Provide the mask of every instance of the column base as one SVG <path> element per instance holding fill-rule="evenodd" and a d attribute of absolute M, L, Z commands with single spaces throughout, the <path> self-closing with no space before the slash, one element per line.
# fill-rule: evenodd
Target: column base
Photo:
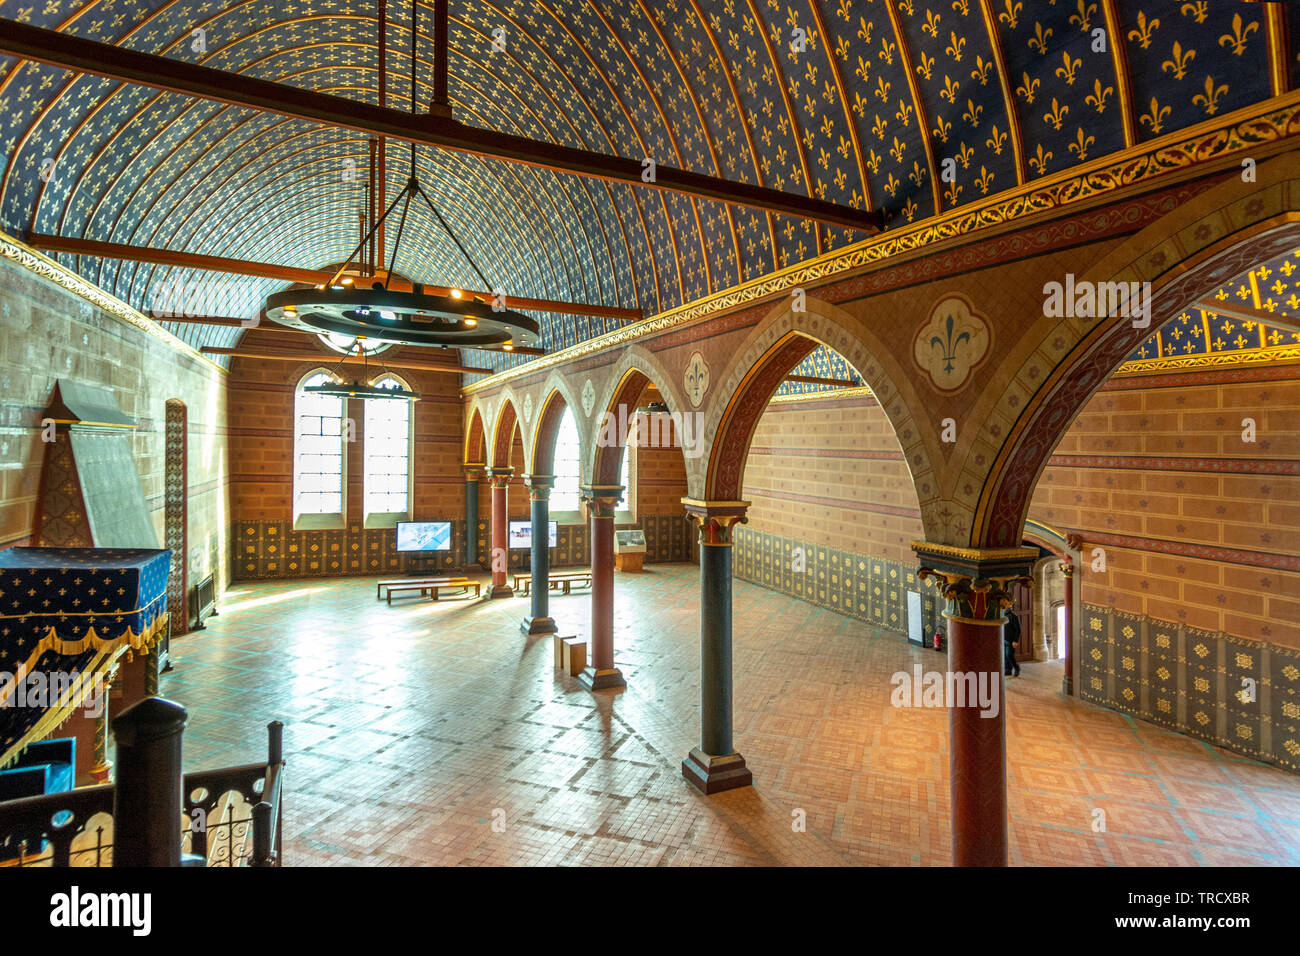
<path fill-rule="evenodd" d="M 700 791 L 707 795 L 753 785 L 752 772 L 747 768 L 743 757 L 738 753 L 722 756 L 713 756 L 704 753 L 699 747 L 692 749 L 681 765 L 683 777 Z"/>
<path fill-rule="evenodd" d="M 599 669 L 592 667 L 586 667 L 578 677 L 578 681 L 587 689 L 592 691 L 611 688 L 623 688 L 627 686 L 622 674 L 617 668 Z"/>
<path fill-rule="evenodd" d="M 524 618 L 520 625 L 521 631 L 531 636 L 557 633 L 558 628 L 554 620 L 549 617 Z"/>
<path fill-rule="evenodd" d="M 514 593 L 513 588 L 508 585 L 502 585 L 490 586 L 487 591 L 486 596 L 489 600 L 493 599 L 514 598 Z"/>

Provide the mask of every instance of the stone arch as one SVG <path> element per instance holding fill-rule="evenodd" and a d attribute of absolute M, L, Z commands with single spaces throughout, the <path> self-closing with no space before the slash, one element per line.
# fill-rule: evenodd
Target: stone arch
<path fill-rule="evenodd" d="M 503 396 L 494 427 L 488 464 L 492 467 L 503 468 L 510 467 L 513 441 L 518 422 L 516 410 L 512 400 Z M 525 462 L 527 462 L 527 448 L 525 447 Z"/>
<path fill-rule="evenodd" d="M 1148 282 L 1152 291 L 1150 325 L 1136 329 L 1129 317 L 1100 318 L 1078 333 L 1079 319 L 1063 319 L 1043 335 L 1037 352 L 1060 357 L 1047 374 L 1041 372 L 1042 359 L 1031 354 L 999 397 L 999 405 L 1028 394 L 986 476 L 971 526 L 971 547 L 1011 547 L 1020 543 L 1032 492 L 1051 454 L 1083 407 L 1141 341 L 1172 319 L 1189 304 L 1258 263 L 1300 244 L 1300 158 L 1292 154 L 1259 164 L 1255 183 L 1242 183 L 1235 176 L 1130 237 L 1077 280 L 1095 282 Z"/>
<path fill-rule="evenodd" d="M 619 362 L 610 369 L 607 396 L 603 403 L 598 402 L 593 408 L 593 416 L 587 424 L 588 438 L 585 460 L 591 462 L 590 473 L 592 483 L 610 485 L 618 482 L 624 448 L 602 447 L 598 441 L 604 413 L 616 414 L 620 404 L 630 404 L 648 384 L 653 384 L 667 400 L 671 411 L 685 412 L 693 410 L 681 392 L 676 380 L 653 354 L 642 346 L 633 346 L 625 350 Z M 689 482 L 690 463 L 687 459 L 686 464 Z"/>
<path fill-rule="evenodd" d="M 830 303 L 808 297 L 805 313 L 795 313 L 784 303 L 757 325 L 717 383 L 716 400 L 709 406 L 704 432 L 710 443 L 691 495 L 711 500 L 739 500 L 742 494 L 744 468 L 756 424 L 784 377 L 821 343 L 835 350 L 849 362 L 872 391 L 899 439 L 920 502 L 922 517 L 928 536 L 934 519 L 929 515 L 940 495 L 925 437 L 928 426 L 916 418 L 898 383 L 912 388 L 890 351 L 855 318 Z"/>
<path fill-rule="evenodd" d="M 482 410 L 477 402 L 470 407 L 468 423 L 465 429 L 465 436 L 463 462 L 468 465 L 479 464 L 486 464 L 486 434 Z"/>
<path fill-rule="evenodd" d="M 533 430 L 532 444 L 533 452 L 531 467 L 536 474 L 554 475 L 554 461 L 558 431 L 565 412 L 574 410 L 581 411 L 581 405 L 577 403 L 568 382 L 557 373 L 551 373 L 543 388 L 544 398 L 538 411 Z M 585 464 L 588 449 L 584 430 L 579 427 L 580 461 Z"/>

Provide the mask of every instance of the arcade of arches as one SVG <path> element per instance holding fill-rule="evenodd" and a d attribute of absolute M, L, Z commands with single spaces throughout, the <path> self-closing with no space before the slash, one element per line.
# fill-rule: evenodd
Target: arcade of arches
<path fill-rule="evenodd" d="M 22 189 L 13 142 L 1 189 L 2 386 L 0 547 L 100 545 L 59 495 L 41 435 L 56 384 L 88 387 L 134 425 L 128 444 L 159 546 L 170 548 L 171 662 L 159 691 L 190 707 L 186 754 L 239 764 L 269 719 L 284 720 L 300 815 L 286 822 L 285 862 L 339 863 L 1300 864 L 1300 128 L 1294 22 L 1261 12 L 1282 45 L 1260 91 L 1162 131 L 1165 71 L 1133 65 L 1097 148 L 1055 140 L 1052 176 L 1029 114 L 1065 105 L 1066 85 L 1044 104 L 1001 77 L 1023 58 L 982 3 L 994 37 L 993 76 L 1014 137 L 991 192 L 962 163 L 948 200 L 927 182 L 874 229 L 714 195 L 652 190 L 570 174 L 550 152 L 529 181 L 506 159 L 431 150 L 427 171 L 500 197 L 478 212 L 437 191 L 495 274 L 510 274 L 547 332 L 514 355 L 396 344 L 344 364 L 343 345 L 250 316 L 247 282 L 314 282 L 253 267 L 275 259 L 306 273 L 348 263 L 356 210 L 332 213 L 322 254 L 291 244 L 291 197 L 272 186 L 262 240 L 230 242 L 242 260 L 191 319 L 151 314 L 140 291 L 224 251 L 189 227 L 121 240 L 142 249 L 175 240 L 191 257 L 111 255 L 72 219 L 101 202 L 135 208 L 136 196 Z M 705 91 L 672 49 L 655 70 L 700 114 L 673 149 L 705 151 L 709 175 L 780 190 L 765 158 L 730 174 L 723 128 L 709 128 Z M 843 154 L 879 205 L 889 140 L 869 133 L 875 103 L 852 107 L 856 78 L 828 52 L 827 101 L 845 99 Z M 475 287 L 431 221 L 420 219 L 400 275 Z M 945 123 L 921 78 L 928 45 L 900 52 L 918 119 L 931 177 L 941 173 Z M 452 57 L 456 113 L 498 125 L 477 60 Z M 419 393 L 415 403 L 303 392 L 337 370 Z M 409 575 L 470 581 L 479 589 L 371 597 L 372 584 Z M 198 586 L 210 587 L 219 615 L 193 631 Z M 739 138 L 764 151 L 764 126 L 743 106 Z M 743 99 L 741 56 L 712 86 Z M 480 823 L 496 806 L 518 822 L 499 840 Z M 827 177 L 822 189 L 787 188 L 858 211 Z M 453 2 L 453 43 L 474 31 L 470 6 Z M 624 37 L 623 56 L 643 83 L 642 45 Z M 602 296 L 638 316 L 583 313 Z M 833 32 L 834 4 L 814 3 L 814 20 Z M 570 103 L 547 135 L 567 143 Z M 524 101 L 517 129 L 545 130 Z M 617 109 L 618 97 L 589 96 L 587 110 Z"/>

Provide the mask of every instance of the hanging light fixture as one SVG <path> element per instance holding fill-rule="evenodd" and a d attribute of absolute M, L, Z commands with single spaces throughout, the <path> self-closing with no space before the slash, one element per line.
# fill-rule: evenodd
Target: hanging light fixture
<path fill-rule="evenodd" d="M 348 383 L 338 371 L 352 352 L 345 353 L 333 370 L 329 373 L 333 380 L 322 384 L 304 386 L 302 391 L 309 394 L 340 398 L 353 398 L 416 401 L 420 400 L 420 395 L 401 386 L 386 387 L 356 379 Z M 363 370 L 368 369 L 367 354 L 361 338 L 354 343 L 363 361 Z M 392 374 L 380 359 L 380 364 L 384 373 L 391 376 Z M 361 379 L 369 377 L 363 372 Z"/>
<path fill-rule="evenodd" d="M 284 326 L 317 333 L 329 333 L 394 343 L 446 347 L 512 350 L 516 346 L 534 346 L 540 343 L 540 328 L 535 320 L 514 310 L 490 304 L 453 288 L 447 296 L 426 293 L 422 284 L 414 283 L 410 293 L 388 289 L 402 239 L 412 199 L 419 198 L 425 203 L 487 289 L 492 286 L 432 202 L 416 177 L 415 144 L 410 144 L 410 174 L 407 183 L 328 282 L 313 288 L 291 289 L 268 296 L 263 307 L 267 318 Z M 352 262 L 401 202 L 403 206 L 390 262 L 383 281 L 374 281 L 369 289 L 359 287 L 352 278 L 342 276 L 348 262 Z M 413 4 L 411 52 L 411 112 L 416 112 L 416 45 L 419 3 Z"/>

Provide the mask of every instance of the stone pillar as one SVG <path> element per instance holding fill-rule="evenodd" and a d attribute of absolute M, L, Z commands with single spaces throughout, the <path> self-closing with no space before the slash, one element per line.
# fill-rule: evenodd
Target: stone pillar
<path fill-rule="evenodd" d="M 590 516 L 590 550 L 592 579 L 591 638 L 591 664 L 579 677 L 580 682 L 590 690 L 625 687 L 626 682 L 614 663 L 613 641 L 614 565 L 614 527 L 616 506 L 622 497 L 622 485 L 591 485 L 580 488 Z"/>
<path fill-rule="evenodd" d="M 492 599 L 513 597 L 513 590 L 506 582 L 508 566 L 508 484 L 513 472 L 512 468 L 490 467 L 487 471 L 492 490 L 491 539 L 491 584 L 487 596 Z"/>
<path fill-rule="evenodd" d="M 1063 646 L 1064 672 L 1061 692 L 1066 695 L 1073 695 L 1074 691 L 1073 663 L 1074 647 L 1074 565 L 1069 559 L 1060 565 L 1060 569 L 1065 578 Z"/>
<path fill-rule="evenodd" d="M 741 755 L 734 750 L 732 732 L 732 529 L 735 524 L 745 522 L 749 502 L 683 500 L 687 513 L 699 526 L 701 661 L 701 744 L 691 750 L 682 764 L 682 775 L 705 795 L 752 785 L 752 774 Z"/>
<path fill-rule="evenodd" d="M 465 474 L 465 517 L 466 531 L 464 564 L 466 570 L 478 562 L 478 538 L 477 529 L 479 517 L 479 483 L 485 473 L 485 466 L 481 464 L 466 464 L 464 468 Z"/>
<path fill-rule="evenodd" d="M 953 861 L 956 866 L 1006 866 L 1008 862 L 1005 719 L 1002 628 L 1004 608 L 1015 602 L 1010 583 L 1027 577 L 1037 551 L 1025 548 L 976 550 L 914 541 L 912 546 L 923 563 L 917 577 L 935 582 L 947 603 L 944 615 L 947 622 L 948 674 L 945 683 L 950 722 L 949 744 Z"/>
<path fill-rule="evenodd" d="M 530 635 L 540 635 L 556 633 L 558 627 L 549 615 L 549 496 L 555 480 L 553 475 L 531 474 L 525 477 L 529 488 L 531 515 L 531 615 L 522 621 L 521 630 Z"/>

